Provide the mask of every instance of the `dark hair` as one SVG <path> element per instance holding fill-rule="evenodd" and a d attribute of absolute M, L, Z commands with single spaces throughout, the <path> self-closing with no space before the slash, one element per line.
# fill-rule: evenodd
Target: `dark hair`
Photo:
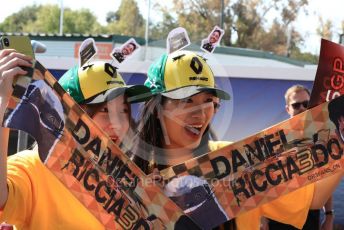
<path fill-rule="evenodd" d="M 93 104 L 81 104 L 87 114 L 92 118 L 93 118 L 96 113 L 100 110 L 102 109 L 102 108 L 105 104 L 105 102 L 101 103 Z"/>
<path fill-rule="evenodd" d="M 213 32 L 213 33 L 218 32 L 220 36 L 222 33 L 219 29 L 215 29 Z"/>
<path fill-rule="evenodd" d="M 134 135 L 134 130 L 136 130 L 136 123 L 134 119 L 132 118 L 131 113 L 131 108 L 130 104 L 126 101 L 127 105 L 128 103 L 129 115 L 129 130 L 127 134 L 122 141 L 119 147 L 120 147 L 122 151 L 126 153 L 129 156 L 133 154 L 129 151 L 132 147 L 131 140 Z M 92 118 L 94 117 L 96 113 L 102 109 L 106 104 L 108 102 L 101 102 L 103 103 L 91 104 L 84 104 L 82 103 L 80 104 L 88 115 Z"/>
<path fill-rule="evenodd" d="M 161 170 L 169 166 L 167 165 L 159 165 L 155 160 L 155 155 L 162 151 L 164 151 L 163 146 L 163 134 L 161 124 L 158 118 L 158 108 L 166 102 L 167 98 L 159 94 L 154 96 L 148 101 L 144 105 L 141 113 L 139 122 L 138 127 L 138 132 L 134 140 L 133 156 L 130 158 L 147 174 L 151 173 L 156 166 L 160 170 Z M 199 154 L 205 153 L 210 151 L 208 144 L 210 137 L 210 126 L 208 126 L 202 137 L 200 145 L 194 150 L 194 154 Z M 235 219 L 232 219 L 213 229 L 221 229 L 224 227 L 225 229 L 234 230 L 236 229 Z"/>
<path fill-rule="evenodd" d="M 104 102 L 92 104 L 87 104 L 88 101 L 92 101 L 93 99 L 99 95 L 99 94 L 96 95 L 78 104 L 83 107 L 86 113 L 87 113 L 92 119 L 94 115 L 105 106 L 107 102 L 106 101 Z M 129 114 L 131 114 L 131 108 L 127 100 L 127 98 L 126 93 L 124 94 L 125 98 L 124 99 L 125 101 L 128 105 L 129 110 Z"/>
<path fill-rule="evenodd" d="M 338 98 L 336 98 L 329 102 L 328 106 L 329 116 L 330 120 L 334 123 L 337 129 L 338 131 L 339 129 L 339 123 L 338 121 L 341 116 L 343 116 L 344 118 L 344 98 L 342 97 Z"/>
<path fill-rule="evenodd" d="M 160 121 L 158 117 L 158 112 L 159 106 L 161 106 L 166 102 L 167 98 L 159 94 L 154 96 L 148 101 L 144 105 L 140 117 L 138 125 L 138 132 L 134 139 L 134 143 L 133 154 L 132 160 L 147 174 L 151 173 L 156 166 L 160 170 L 161 170 L 171 165 L 166 164 L 162 164 L 156 161 L 156 156 L 164 151 L 164 141 L 162 129 Z M 194 150 L 194 154 L 198 155 L 209 151 L 208 143 L 210 139 L 209 131 L 209 127 L 208 126 L 205 132 L 202 137 L 200 145 Z"/>
<path fill-rule="evenodd" d="M 127 43 L 133 45 L 134 49 L 134 51 L 137 47 L 135 43 L 133 42 L 131 42 Z"/>

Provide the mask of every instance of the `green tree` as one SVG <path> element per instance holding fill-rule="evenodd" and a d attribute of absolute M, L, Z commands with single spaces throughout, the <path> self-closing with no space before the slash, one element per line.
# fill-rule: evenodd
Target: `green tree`
<path fill-rule="evenodd" d="M 263 0 L 224 0 L 224 7 L 223 11 L 224 17 L 223 29 L 225 30 L 225 35 L 222 42 L 226 45 L 236 46 L 244 48 L 248 48 L 263 49 L 267 51 L 274 51 L 276 44 L 279 48 L 276 50 L 284 50 L 284 52 L 295 45 L 302 40 L 293 40 L 299 37 L 292 37 L 300 34 L 292 32 L 292 36 L 288 39 L 289 34 L 286 31 L 290 24 L 295 21 L 299 12 L 307 6 L 309 0 L 273 0 L 269 1 Z M 215 25 L 220 25 L 221 11 L 221 0 L 217 1 L 207 0 L 174 0 L 170 11 L 177 13 L 177 23 L 187 30 L 192 41 L 199 41 L 208 35 L 208 34 Z M 279 15 L 275 22 L 271 25 L 267 25 L 265 19 L 270 14 Z M 274 40 L 270 37 L 273 31 L 278 31 L 278 36 L 274 36 Z M 261 40 L 267 40 L 266 42 Z"/>
<path fill-rule="evenodd" d="M 263 26 L 263 16 L 267 11 L 264 12 L 261 16 L 258 11 L 261 1 L 238 0 L 235 4 L 233 4 L 231 8 L 233 12 L 234 18 L 234 23 L 232 26 L 235 31 L 237 35 L 237 39 L 235 45 L 239 47 L 243 47 L 256 48 L 255 45 L 257 41 L 258 37 L 262 37 L 262 33 L 264 33 Z"/>
<path fill-rule="evenodd" d="M 115 22 L 113 21 L 117 20 L 117 16 L 116 12 L 111 11 L 107 13 L 106 18 L 106 22 L 108 23 Z"/>
<path fill-rule="evenodd" d="M 171 11 L 177 13 L 177 23 L 188 31 L 190 38 L 193 42 L 200 41 L 204 38 L 206 38 L 215 25 L 220 26 L 221 8 L 221 1 L 203 0 L 194 0 L 190 1 L 186 0 L 174 0 L 174 5 Z M 229 3 L 229 0 L 225 0 L 225 5 Z M 226 22 L 231 18 L 225 17 Z"/>
<path fill-rule="evenodd" d="M 28 23 L 24 26 L 24 30 L 27 32 L 40 33 L 58 33 L 59 31 L 60 10 L 60 8 L 56 5 L 51 5 L 47 4 L 49 5 L 42 5 L 38 11 L 36 13 L 36 20 L 30 23 Z"/>
<path fill-rule="evenodd" d="M 288 38 L 285 33 L 291 33 L 291 31 L 289 30 L 275 19 L 273 23 L 267 32 L 263 31 L 265 30 L 259 32 L 256 38 L 255 47 L 252 47 L 252 48 L 270 51 L 280 55 L 284 55 L 287 56 L 288 52 L 288 48 L 286 44 L 288 43 Z M 274 44 L 273 48 L 270 44 Z"/>
<path fill-rule="evenodd" d="M 37 6 L 29 6 L 24 8 L 18 12 L 6 18 L 4 22 L 0 24 L 1 31 L 6 32 L 19 32 L 42 33 L 59 33 L 60 17 L 60 8 L 56 5 L 43 5 Z M 97 18 L 87 9 L 82 9 L 74 11 L 69 8 L 65 8 L 64 10 L 63 33 L 99 33 L 105 31 L 97 21 Z"/>
<path fill-rule="evenodd" d="M 150 39 L 159 40 L 166 40 L 166 37 L 169 32 L 173 29 L 178 27 L 179 26 L 176 19 L 170 14 L 168 9 L 164 7 L 160 7 L 160 5 L 156 6 L 161 13 L 162 11 L 162 22 L 157 23 L 155 24 L 151 24 L 150 27 L 149 31 L 150 35 L 149 34 Z"/>
<path fill-rule="evenodd" d="M 274 0 L 270 1 L 258 0 L 254 1 L 248 0 L 238 0 L 231 6 L 232 14 L 236 16 L 233 19 L 233 23 L 237 38 L 235 45 L 241 47 L 256 48 L 255 45 L 260 43 L 261 39 L 266 40 L 263 50 L 272 51 L 278 46 L 277 50 L 287 50 L 289 45 L 288 41 L 297 42 L 300 40 L 295 41 L 293 36 L 288 39 L 290 35 L 288 31 L 289 25 L 296 20 L 298 13 L 308 4 L 308 0 L 303 0 L 299 1 L 293 0 Z M 268 27 L 265 23 L 265 19 L 270 12 L 281 16 L 273 20 L 273 24 Z M 296 35 L 299 33 L 294 33 L 291 35 Z M 274 36 L 274 32 L 278 32 Z M 270 39 L 272 35 L 274 39 Z M 284 41 L 284 48 L 282 46 Z"/>
<path fill-rule="evenodd" d="M 106 27 L 108 33 L 113 34 L 117 34 L 130 36 L 134 36 L 143 37 L 145 29 L 145 21 L 142 16 L 135 0 L 125 0 L 121 2 L 121 3 L 119 8 L 117 12 L 109 12 L 108 14 L 110 23 Z"/>
<path fill-rule="evenodd" d="M 0 31 L 5 32 L 29 32 L 24 30 L 25 26 L 28 24 L 32 23 L 37 20 L 37 16 L 36 12 L 40 10 L 41 6 L 33 5 L 34 6 L 30 6 L 23 8 L 19 11 L 5 18 L 5 19 L 0 25 Z"/>
<path fill-rule="evenodd" d="M 296 48 L 298 49 L 294 49 L 291 51 L 290 58 L 297 60 L 298 60 L 310 63 L 316 65 L 318 62 L 319 56 L 308 52 L 301 52 L 300 49 Z"/>
<path fill-rule="evenodd" d="M 96 16 L 92 14 L 90 10 L 86 9 L 81 9 L 77 11 L 73 11 L 69 9 L 64 12 L 64 33 L 101 33 L 105 32 L 105 28 L 101 28 L 103 27 L 98 23 Z"/>

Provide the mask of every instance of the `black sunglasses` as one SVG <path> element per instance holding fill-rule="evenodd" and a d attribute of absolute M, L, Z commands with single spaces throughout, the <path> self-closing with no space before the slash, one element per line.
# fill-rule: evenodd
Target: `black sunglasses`
<path fill-rule="evenodd" d="M 301 105 L 305 108 L 307 108 L 309 101 L 308 100 L 301 102 L 297 102 L 290 105 L 294 108 L 293 109 L 297 110 L 300 109 Z"/>

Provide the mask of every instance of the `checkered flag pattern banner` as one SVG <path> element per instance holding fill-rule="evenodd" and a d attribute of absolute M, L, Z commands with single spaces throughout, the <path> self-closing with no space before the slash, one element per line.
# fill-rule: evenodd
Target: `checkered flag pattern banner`
<path fill-rule="evenodd" d="M 314 108 L 238 142 L 232 144 L 225 147 L 161 171 L 167 184 L 177 178 L 182 178 L 188 175 L 194 175 L 207 181 L 212 188 L 217 199 L 228 216 L 232 218 L 240 214 L 295 190 L 299 188 L 332 175 L 343 169 L 343 141 L 335 132 L 336 127 L 329 118 L 328 101 Z M 337 109 L 344 111 L 344 95 L 332 101 Z"/>

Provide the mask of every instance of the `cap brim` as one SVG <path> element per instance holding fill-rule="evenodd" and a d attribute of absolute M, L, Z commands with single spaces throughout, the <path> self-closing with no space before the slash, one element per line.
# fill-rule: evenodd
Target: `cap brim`
<path fill-rule="evenodd" d="M 127 99 L 129 103 L 134 103 L 146 101 L 152 97 L 152 94 L 149 88 L 143 85 L 130 85 L 126 90 Z"/>
<path fill-rule="evenodd" d="M 146 87 L 142 85 L 127 85 L 127 86 L 115 88 L 106 91 L 95 96 L 87 100 L 86 99 L 86 104 L 96 104 L 105 102 L 110 101 L 119 96 L 125 94 L 129 103 L 134 103 L 144 101 L 151 97 L 152 93 L 151 95 L 149 88 Z"/>
<path fill-rule="evenodd" d="M 176 89 L 166 92 L 162 93 L 163 96 L 173 99 L 182 99 L 190 97 L 201 92 L 209 92 L 213 94 L 217 97 L 224 100 L 228 100 L 230 99 L 230 95 L 226 92 L 220 89 L 208 87 L 200 86 L 187 86 L 185 87 L 184 87 Z"/>

